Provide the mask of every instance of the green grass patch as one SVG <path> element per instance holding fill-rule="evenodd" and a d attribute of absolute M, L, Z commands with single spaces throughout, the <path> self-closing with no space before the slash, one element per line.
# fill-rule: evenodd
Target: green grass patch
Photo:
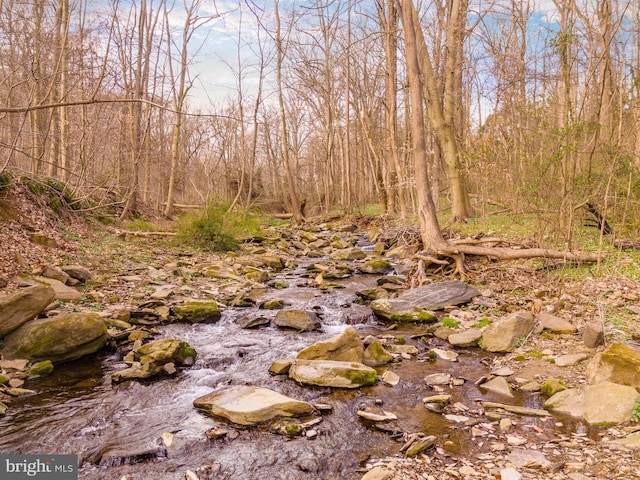
<path fill-rule="evenodd" d="M 452 328 L 456 329 L 460 326 L 458 322 L 454 319 L 450 317 L 444 317 L 442 320 L 442 326 L 446 328 Z"/>

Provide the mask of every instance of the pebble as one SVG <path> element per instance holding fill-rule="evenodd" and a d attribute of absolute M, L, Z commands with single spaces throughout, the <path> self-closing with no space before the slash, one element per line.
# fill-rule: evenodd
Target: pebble
<path fill-rule="evenodd" d="M 507 443 L 512 446 L 519 446 L 523 445 L 527 443 L 527 439 L 519 436 L 513 435 L 507 435 L 506 440 L 507 438 Z"/>

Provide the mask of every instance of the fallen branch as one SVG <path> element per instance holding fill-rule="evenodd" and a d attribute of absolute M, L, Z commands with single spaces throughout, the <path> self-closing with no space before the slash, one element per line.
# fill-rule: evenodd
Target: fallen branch
<path fill-rule="evenodd" d="M 156 236 L 176 236 L 176 232 L 170 232 L 158 231 L 154 232 L 142 231 L 131 231 L 123 230 L 112 228 L 107 230 L 114 234 L 121 237 L 130 236 L 143 236 L 147 237 L 147 236 L 151 237 Z"/>
<path fill-rule="evenodd" d="M 540 257 L 561 259 L 582 262 L 596 262 L 598 258 L 597 254 L 592 254 L 577 252 L 571 252 L 540 248 L 525 248 L 519 249 L 500 247 L 486 247 L 471 245 L 463 245 L 444 244 L 437 247 L 437 254 L 448 256 L 452 256 L 464 254 L 492 257 L 502 260 L 508 260 L 534 258 Z"/>

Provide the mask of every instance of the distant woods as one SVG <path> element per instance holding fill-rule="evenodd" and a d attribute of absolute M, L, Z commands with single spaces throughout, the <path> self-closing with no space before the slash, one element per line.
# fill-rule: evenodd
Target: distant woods
<path fill-rule="evenodd" d="M 83 194 L 104 195 L 120 203 L 122 216 L 142 208 L 171 216 L 174 204 L 202 204 L 221 200 L 235 208 L 259 207 L 273 213 L 292 213 L 299 223 L 307 216 L 337 209 L 360 213 L 373 203 L 403 218 L 423 215 L 422 207 L 429 198 L 441 218 L 457 221 L 498 211 L 536 216 L 539 237 L 558 234 L 570 245 L 576 228 L 584 225 L 587 205 L 599 214 L 597 222 L 623 236 L 638 231 L 640 220 L 640 6 L 632 0 L 556 1 L 554 12 L 537 12 L 532 1 L 516 0 L 479 3 L 472 0 L 400 1 L 321 0 L 296 4 L 275 0 L 241 2 L 232 12 L 213 2 L 126 1 L 0 0 L 0 168 L 57 178 Z M 209 101 L 200 84 L 206 67 L 234 79 L 223 100 Z M 236 50 L 231 56 L 212 46 L 222 41 Z M 216 37 L 223 25 L 234 25 L 224 38 Z"/>

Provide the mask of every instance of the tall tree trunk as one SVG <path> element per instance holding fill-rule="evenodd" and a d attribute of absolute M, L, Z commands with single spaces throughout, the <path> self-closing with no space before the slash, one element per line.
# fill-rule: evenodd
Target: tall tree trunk
<path fill-rule="evenodd" d="M 421 29 L 416 22 L 417 18 L 412 0 L 402 0 L 402 19 L 405 42 L 407 69 L 411 115 L 411 129 L 416 188 L 417 192 L 417 207 L 422 241 L 424 249 L 438 251 L 446 242 L 443 237 L 436 215 L 436 209 L 430 193 L 431 189 L 428 174 L 428 163 L 424 125 L 423 92 L 416 40 L 416 32 Z"/>
<path fill-rule="evenodd" d="M 300 225 L 304 222 L 304 218 L 296 191 L 295 183 L 290 164 L 290 154 L 288 142 L 288 134 L 286 112 L 284 101 L 282 75 L 282 67 L 284 55 L 284 48 L 281 33 L 281 27 L 279 11 L 279 0 L 274 0 L 276 25 L 275 38 L 277 54 L 276 75 L 276 83 L 278 102 L 280 114 L 281 137 L 283 157 L 283 161 L 288 190 L 292 211 L 296 224 Z"/>

